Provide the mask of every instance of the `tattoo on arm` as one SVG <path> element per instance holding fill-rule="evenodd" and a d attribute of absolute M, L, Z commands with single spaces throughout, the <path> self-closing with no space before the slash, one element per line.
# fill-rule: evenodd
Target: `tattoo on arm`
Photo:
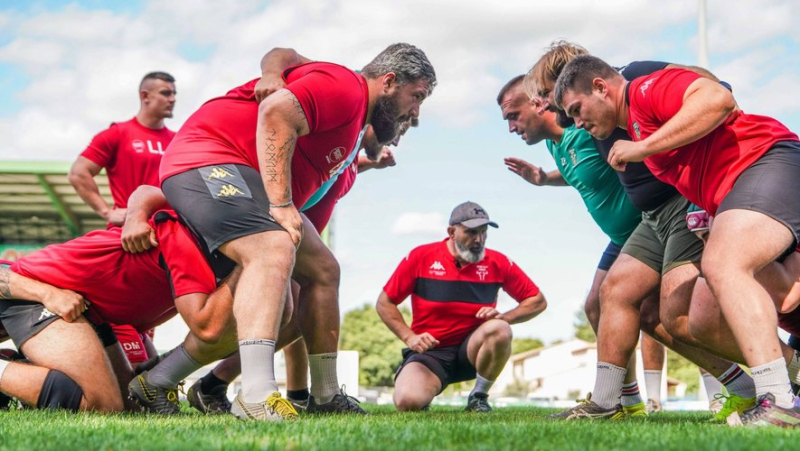
<path fill-rule="evenodd" d="M 299 101 L 294 95 L 290 95 L 295 111 L 303 120 L 307 122 L 307 117 Z"/>
<path fill-rule="evenodd" d="M 275 140 L 276 130 L 273 128 L 268 131 L 266 139 L 267 143 L 266 148 L 266 159 L 264 165 L 264 175 L 268 177 L 268 181 L 272 182 L 277 181 L 276 154 L 277 149 L 275 145 Z"/>
<path fill-rule="evenodd" d="M 10 299 L 12 298 L 10 286 L 11 271 L 8 268 L 0 266 L 0 299 Z"/>

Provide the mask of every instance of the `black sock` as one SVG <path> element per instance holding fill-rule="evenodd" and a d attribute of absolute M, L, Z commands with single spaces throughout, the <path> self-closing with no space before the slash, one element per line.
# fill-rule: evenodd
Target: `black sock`
<path fill-rule="evenodd" d="M 309 398 L 310 393 L 308 388 L 304 388 L 299 390 L 287 390 L 287 398 L 298 401 L 303 401 Z"/>
<path fill-rule="evenodd" d="M 209 372 L 209 373 L 200 379 L 201 383 L 201 389 L 203 393 L 210 393 L 211 390 L 221 385 L 227 385 L 229 383 L 215 376 L 213 372 Z"/>

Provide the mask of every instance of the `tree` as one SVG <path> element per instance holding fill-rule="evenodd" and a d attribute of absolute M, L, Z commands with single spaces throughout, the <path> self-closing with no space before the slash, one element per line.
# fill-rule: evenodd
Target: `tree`
<path fill-rule="evenodd" d="M 341 328 L 340 348 L 344 350 L 355 350 L 359 352 L 360 359 L 359 384 L 367 386 L 393 386 L 393 379 L 394 373 L 402 361 L 401 350 L 406 346 L 383 323 L 372 305 L 366 304 L 359 309 L 351 310 L 345 314 Z M 407 308 L 401 306 L 400 310 L 407 322 L 410 323 L 411 313 Z"/>
<path fill-rule="evenodd" d="M 544 346 L 544 344 L 541 340 L 534 338 L 514 338 L 512 341 L 512 355 L 522 353 L 534 349 L 540 348 Z"/>
<path fill-rule="evenodd" d="M 667 349 L 667 375 L 672 378 L 679 380 L 687 384 L 687 394 L 692 393 L 696 393 L 699 389 L 699 368 L 694 364 L 678 354 L 671 350 Z"/>
<path fill-rule="evenodd" d="M 598 340 L 590 324 L 582 306 L 575 314 L 575 318 L 573 324 L 575 332 L 575 338 L 594 343 Z"/>

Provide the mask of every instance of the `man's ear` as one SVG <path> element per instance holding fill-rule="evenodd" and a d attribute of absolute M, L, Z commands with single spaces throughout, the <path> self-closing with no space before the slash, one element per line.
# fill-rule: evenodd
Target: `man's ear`
<path fill-rule="evenodd" d="M 455 235 L 456 227 L 451 225 L 450 227 L 449 225 L 447 229 L 448 235 L 451 239 L 455 238 Z"/>
<path fill-rule="evenodd" d="M 605 80 L 601 78 L 598 77 L 593 79 L 592 84 L 593 90 L 597 91 L 601 94 L 607 94 L 608 92 L 608 86 Z"/>
<path fill-rule="evenodd" d="M 384 93 L 388 93 L 397 82 L 396 79 L 396 74 L 393 72 L 389 72 L 384 74 L 382 78 L 382 84 Z"/>

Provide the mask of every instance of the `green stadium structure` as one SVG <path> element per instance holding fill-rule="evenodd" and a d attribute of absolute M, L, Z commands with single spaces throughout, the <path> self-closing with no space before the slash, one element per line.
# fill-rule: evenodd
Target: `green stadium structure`
<path fill-rule="evenodd" d="M 70 162 L 20 161 L 0 161 L 0 259 L 15 260 L 19 255 L 48 244 L 62 242 L 93 230 L 105 228 L 105 221 L 100 217 L 78 196 L 68 180 Z M 95 178 L 101 193 L 110 204 L 112 202 L 107 178 L 104 172 Z"/>

